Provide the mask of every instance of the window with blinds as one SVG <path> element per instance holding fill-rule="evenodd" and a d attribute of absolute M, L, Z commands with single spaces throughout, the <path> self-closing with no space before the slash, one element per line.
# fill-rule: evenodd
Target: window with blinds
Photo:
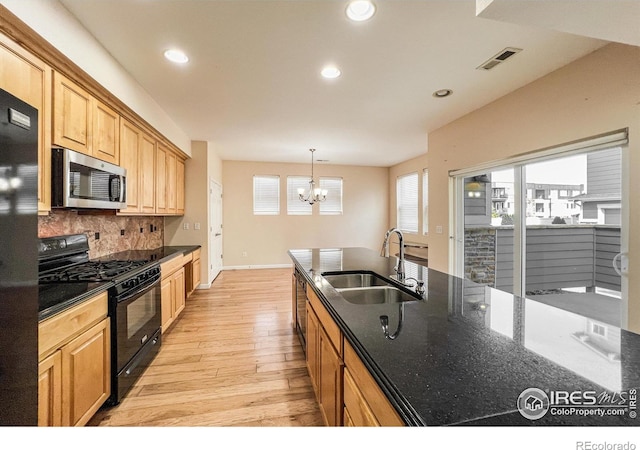
<path fill-rule="evenodd" d="M 423 212 L 423 234 L 428 234 L 428 223 L 429 225 L 428 216 L 428 169 L 423 169 L 423 200 L 422 204 Z"/>
<path fill-rule="evenodd" d="M 400 230 L 404 232 L 414 233 L 418 233 L 418 172 L 406 175 L 397 178 L 397 225 Z"/>
<path fill-rule="evenodd" d="M 321 215 L 339 215 L 343 213 L 342 197 L 343 187 L 343 182 L 342 178 L 320 177 L 319 184 L 320 189 L 327 189 L 327 196 L 326 200 L 320 203 L 319 211 Z"/>
<path fill-rule="evenodd" d="M 253 176 L 253 211 L 254 215 L 279 215 L 280 211 L 280 176 L 260 175 Z"/>
<path fill-rule="evenodd" d="M 304 189 L 305 195 L 308 193 L 310 177 L 292 176 L 287 176 L 287 214 L 292 215 L 312 215 L 312 205 L 299 199 L 298 188 Z"/>

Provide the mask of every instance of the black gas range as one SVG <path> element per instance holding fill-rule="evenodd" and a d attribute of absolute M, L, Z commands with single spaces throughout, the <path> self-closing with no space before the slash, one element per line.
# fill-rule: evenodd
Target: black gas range
<path fill-rule="evenodd" d="M 144 252 L 121 252 L 90 260 L 88 241 L 85 234 L 78 234 L 39 239 L 39 282 L 42 289 L 50 291 L 46 297 L 49 304 L 41 307 L 57 308 L 56 298 L 67 299 L 77 285 L 78 293 L 101 286 L 108 286 L 111 341 L 112 393 L 106 405 L 117 405 L 157 354 L 161 344 L 160 264 L 143 257 Z"/>

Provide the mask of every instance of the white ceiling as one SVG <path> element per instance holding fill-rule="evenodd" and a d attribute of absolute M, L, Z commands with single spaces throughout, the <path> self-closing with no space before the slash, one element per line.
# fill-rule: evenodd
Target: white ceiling
<path fill-rule="evenodd" d="M 61 0 L 62 3 L 139 83 L 193 140 L 212 141 L 222 160 L 310 162 L 309 148 L 316 148 L 315 157 L 336 164 L 387 166 L 418 156 L 427 150 L 427 133 L 605 45 L 607 41 L 536 27 L 476 17 L 476 0 L 433 1 L 377 0 L 378 13 L 367 23 L 352 23 L 344 16 L 345 0 L 232 0 Z M 524 50 L 489 72 L 475 68 L 506 47 L 518 47 Z M 169 46 L 185 49 L 192 60 L 185 66 L 172 65 L 161 56 Z M 335 63 L 343 72 L 337 80 L 323 80 L 318 73 L 326 63 Z M 431 93 L 442 88 L 453 89 L 452 97 L 435 99 Z"/>

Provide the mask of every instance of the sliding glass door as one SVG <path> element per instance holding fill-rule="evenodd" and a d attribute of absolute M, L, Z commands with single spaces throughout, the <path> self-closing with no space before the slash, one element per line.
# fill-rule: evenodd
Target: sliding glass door
<path fill-rule="evenodd" d="M 455 192 L 453 256 L 453 272 L 476 283 L 542 302 L 581 314 L 595 314 L 598 321 L 615 326 L 626 327 L 626 245 L 627 239 L 623 164 L 625 146 L 590 145 L 586 142 L 584 147 L 574 146 L 569 150 L 547 151 L 491 167 L 452 174 L 452 184 Z"/>

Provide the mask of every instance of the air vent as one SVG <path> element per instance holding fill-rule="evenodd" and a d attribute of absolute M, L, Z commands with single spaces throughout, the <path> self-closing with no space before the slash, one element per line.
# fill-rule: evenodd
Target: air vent
<path fill-rule="evenodd" d="M 485 70 L 489 70 L 493 68 L 506 60 L 522 50 L 523 49 L 508 47 L 503 50 L 482 64 L 477 69 Z"/>

